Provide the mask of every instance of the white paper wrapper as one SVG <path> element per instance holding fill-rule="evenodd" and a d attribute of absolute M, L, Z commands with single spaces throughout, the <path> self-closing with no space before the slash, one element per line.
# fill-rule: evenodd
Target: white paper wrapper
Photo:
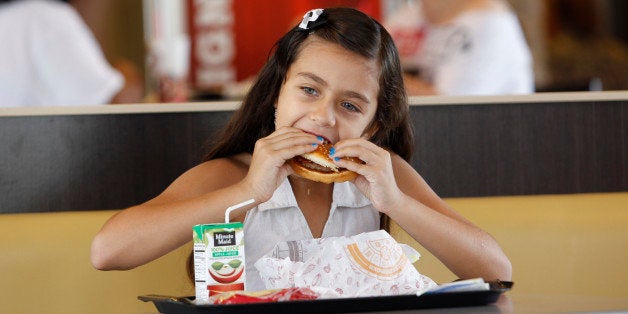
<path fill-rule="evenodd" d="M 352 297 L 409 294 L 413 294 L 420 290 L 436 286 L 433 280 L 418 273 L 404 252 L 408 250 L 414 260 L 420 254 L 408 246 L 404 249 L 386 231 L 380 230 L 349 237 L 337 237 L 279 243 L 273 251 L 258 260 L 255 264 L 267 289 L 278 289 L 294 287 L 306 287 L 321 293 L 323 297 Z"/>

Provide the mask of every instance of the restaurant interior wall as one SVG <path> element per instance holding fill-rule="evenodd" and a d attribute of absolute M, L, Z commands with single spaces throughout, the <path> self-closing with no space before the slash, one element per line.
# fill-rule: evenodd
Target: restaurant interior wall
<path fill-rule="evenodd" d="M 626 2 L 618 0 L 580 0 L 576 1 L 548 0 L 508 0 L 513 6 L 521 21 L 534 57 L 535 78 L 538 92 L 586 90 L 600 87 L 604 90 L 628 90 L 628 78 L 624 73 L 628 72 L 628 31 Z M 238 80 L 243 80 L 257 71 L 265 59 L 272 44 L 294 21 L 305 8 L 312 6 L 312 1 L 301 0 L 295 1 L 280 0 L 284 5 L 275 5 L 277 1 L 263 2 L 243 0 L 221 1 L 231 3 L 236 17 L 234 24 L 235 36 L 247 39 L 237 42 L 237 53 L 243 57 L 234 60 Z M 109 60 L 113 62 L 120 59 L 130 60 L 144 73 L 146 50 L 142 20 L 142 2 L 118 0 L 105 1 L 83 0 L 72 0 L 95 34 Z M 343 4 L 358 7 L 376 16 L 386 14 L 388 4 L 406 0 L 380 0 L 376 1 L 354 0 L 326 0 L 325 5 Z M 199 100 L 222 95 L 208 95 L 216 92 L 198 89 L 189 100 Z M 379 8 L 373 8 L 371 3 L 380 3 Z M 601 82 L 601 85 L 591 86 L 591 82 Z M 253 32 L 252 29 L 264 29 L 264 32 Z M 320 2 L 315 2 L 317 6 L 321 6 Z"/>

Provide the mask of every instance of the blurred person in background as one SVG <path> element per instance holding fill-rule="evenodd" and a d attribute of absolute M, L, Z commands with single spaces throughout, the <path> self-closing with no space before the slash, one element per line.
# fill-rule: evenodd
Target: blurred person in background
<path fill-rule="evenodd" d="M 534 92 L 534 81 L 532 57 L 518 19 L 508 3 L 502 0 L 406 0 L 386 18 L 385 25 L 397 44 L 405 74 L 404 79 L 408 95 L 483 95 L 506 94 L 525 94 Z"/>
<path fill-rule="evenodd" d="M 144 84 L 134 64 L 124 60 L 117 63 L 117 69 L 108 63 L 98 43 L 90 30 L 76 10 L 69 4 L 64 1 L 52 0 L 0 0 L 0 41 L 3 45 L 0 55 L 0 107 L 45 106 L 90 105 L 112 103 L 129 103 L 142 101 Z"/>

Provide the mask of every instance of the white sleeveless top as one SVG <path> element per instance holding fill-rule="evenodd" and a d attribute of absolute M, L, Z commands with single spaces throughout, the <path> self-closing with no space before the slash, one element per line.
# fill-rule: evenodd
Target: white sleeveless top
<path fill-rule="evenodd" d="M 257 206 L 248 212 L 244 221 L 246 270 L 246 278 L 245 289 L 251 291 L 264 290 L 265 288 L 254 265 L 257 260 L 272 250 L 277 243 L 285 241 L 312 239 L 313 237 L 305 218 L 299 208 L 288 179 L 286 179 L 277 189 L 270 200 Z M 329 216 L 322 233 L 322 237 L 348 236 L 378 230 L 380 223 L 380 214 L 372 205 L 370 201 L 351 182 L 334 183 L 332 203 Z"/>

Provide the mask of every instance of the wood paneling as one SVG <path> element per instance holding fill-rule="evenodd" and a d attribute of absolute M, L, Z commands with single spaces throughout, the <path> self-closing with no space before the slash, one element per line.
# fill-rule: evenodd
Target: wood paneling
<path fill-rule="evenodd" d="M 568 103 L 537 103 L 413 106 L 411 112 L 415 133 L 415 152 L 412 163 L 441 197 L 578 193 L 628 190 L 628 126 L 628 105 L 626 101 L 584 101 Z M 207 112 L 61 115 L 41 116 L 0 116 L 0 213 L 111 209 L 122 208 L 145 201 L 159 193 L 178 176 L 201 160 L 207 141 L 232 116 L 230 111 Z"/>
<path fill-rule="evenodd" d="M 468 106 L 421 106 L 412 111 L 416 133 L 416 151 L 413 165 L 439 194 L 444 197 L 573 193 L 613 191 L 624 191 L 628 189 L 628 175 L 626 168 L 628 161 L 627 140 L 627 104 L 618 102 L 583 102 L 563 104 L 503 104 Z"/>
<path fill-rule="evenodd" d="M 145 201 L 155 196 L 184 171 L 202 159 L 202 149 L 210 135 L 230 117 L 231 112 L 204 113 L 128 114 L 12 117 L 0 118 L 0 193 L 2 197 L 0 212 L 17 212 L 108 209 L 121 208 Z"/>

